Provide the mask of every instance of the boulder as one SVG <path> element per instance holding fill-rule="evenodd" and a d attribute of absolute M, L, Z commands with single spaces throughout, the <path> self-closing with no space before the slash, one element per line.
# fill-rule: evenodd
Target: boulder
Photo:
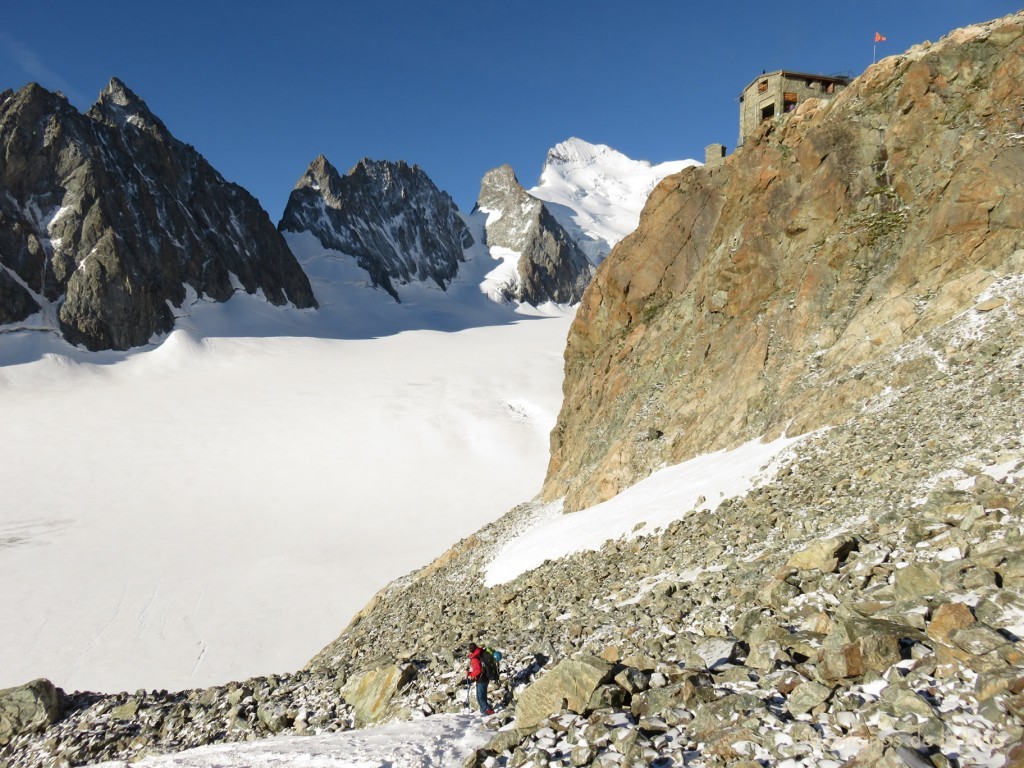
<path fill-rule="evenodd" d="M 594 710 L 606 708 L 620 708 L 626 705 L 629 695 L 623 688 L 616 684 L 605 684 L 598 688 L 588 702 L 586 708 L 588 710 Z"/>
<path fill-rule="evenodd" d="M 494 736 L 487 745 L 487 751 L 497 754 L 510 750 L 522 743 L 525 737 L 523 732 L 513 729 L 507 729 L 496 732 Z"/>
<path fill-rule="evenodd" d="M 818 570 L 824 573 L 834 572 L 838 566 L 856 547 L 856 541 L 851 535 L 843 535 L 818 541 L 791 556 L 785 566 L 802 570 Z"/>
<path fill-rule="evenodd" d="M 654 688 L 632 696 L 631 711 L 637 717 L 661 715 L 670 710 L 681 706 L 688 708 L 715 700 L 717 695 L 713 686 L 704 682 L 699 675 L 691 675 L 684 681 L 660 688 Z"/>
<path fill-rule="evenodd" d="M 21 734 L 39 731 L 56 722 L 61 716 L 63 695 L 49 680 L 41 678 L 21 686 L 0 690 L 0 745 L 7 744 L 15 737 Z"/>
<path fill-rule="evenodd" d="M 943 588 L 940 574 L 935 569 L 926 566 L 910 565 L 895 572 L 894 579 L 894 591 L 897 597 L 912 599 L 926 597 L 941 594 Z"/>
<path fill-rule="evenodd" d="M 1024 637 L 1024 621 L 1020 620 L 1024 612 L 1024 597 L 1009 590 L 1001 590 L 981 600 L 975 608 L 975 615 L 979 621 L 995 629 L 1003 629 L 1018 637 Z"/>
<path fill-rule="evenodd" d="M 341 690 L 342 695 L 355 711 L 357 723 L 367 725 L 382 721 L 391 713 L 391 705 L 396 694 L 406 686 L 415 675 L 415 668 L 410 665 L 387 664 L 370 670 L 349 680 Z"/>
<path fill-rule="evenodd" d="M 614 678 L 615 682 L 629 694 L 635 694 L 647 689 L 650 684 L 650 675 L 637 669 L 630 667 L 624 667 Z"/>
<path fill-rule="evenodd" d="M 924 634 L 918 630 L 893 622 L 875 619 L 853 619 L 837 621 L 831 633 L 827 636 L 817 657 L 819 673 L 824 680 L 834 680 L 859 677 L 870 671 L 881 673 L 901 660 L 901 639 L 923 640 Z"/>
<path fill-rule="evenodd" d="M 987 654 L 1007 644 L 1008 640 L 990 628 L 982 626 L 971 626 L 950 631 L 949 638 L 952 645 L 975 656 Z"/>
<path fill-rule="evenodd" d="M 811 681 L 807 681 L 798 685 L 790 694 L 786 703 L 787 710 L 794 715 L 805 714 L 826 701 L 832 696 L 833 688 Z"/>
<path fill-rule="evenodd" d="M 521 729 L 534 726 L 550 715 L 564 708 L 582 714 L 598 689 L 612 679 L 615 668 L 603 659 L 590 655 L 582 655 L 563 660 L 523 692 L 519 699 L 515 712 L 516 726 Z"/>
<path fill-rule="evenodd" d="M 944 644 L 949 644 L 949 633 L 954 630 L 968 627 L 976 622 L 969 606 L 963 603 L 944 603 L 935 610 L 926 630 L 929 637 Z"/>
<path fill-rule="evenodd" d="M 693 734 L 702 739 L 707 738 L 721 731 L 725 724 L 742 724 L 743 718 L 749 713 L 757 711 L 764 706 L 764 702 L 758 696 L 746 693 L 731 693 L 720 699 L 702 706 L 698 710 L 691 726 Z"/>

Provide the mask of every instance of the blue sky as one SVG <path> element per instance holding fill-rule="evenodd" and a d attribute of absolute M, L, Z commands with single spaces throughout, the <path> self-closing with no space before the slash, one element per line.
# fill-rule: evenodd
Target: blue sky
<path fill-rule="evenodd" d="M 344 172 L 363 156 L 417 163 L 466 210 L 473 206 L 483 173 L 504 162 L 512 165 L 525 187 L 536 183 L 548 148 L 571 136 L 610 145 L 632 157 L 656 161 L 703 157 L 704 145 L 718 141 L 733 149 L 737 136 L 737 94 L 761 70 L 785 69 L 857 75 L 870 65 L 875 31 L 888 37 L 878 48 L 879 59 L 962 26 L 1021 10 L 1021 0 L 879 0 L 704 3 L 662 0 L 544 0 L 448 2 L 429 0 L 293 0 L 287 3 L 258 0 L 106 0 L 96 3 L 54 1 L 7 3 L 0 24 L 0 88 L 18 88 L 31 81 L 64 93 L 83 111 L 115 74 L 134 90 L 180 139 L 195 146 L 224 175 L 255 193 L 276 224 L 292 186 L 319 152 Z"/>

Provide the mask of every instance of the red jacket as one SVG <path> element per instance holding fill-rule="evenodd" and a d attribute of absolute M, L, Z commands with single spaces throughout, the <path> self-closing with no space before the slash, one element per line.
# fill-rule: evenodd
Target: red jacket
<path fill-rule="evenodd" d="M 469 678 L 473 680 L 481 679 L 481 677 L 484 673 L 483 667 L 481 661 L 482 648 L 479 647 L 469 653 L 469 657 L 470 663 Z"/>

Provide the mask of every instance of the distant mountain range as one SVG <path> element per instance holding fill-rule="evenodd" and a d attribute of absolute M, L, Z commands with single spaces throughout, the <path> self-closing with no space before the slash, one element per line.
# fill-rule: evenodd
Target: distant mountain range
<path fill-rule="evenodd" d="M 192 147 L 177 140 L 137 96 L 115 77 L 85 115 L 74 109 L 64 97 L 33 84 L 0 96 L 0 329 L 50 331 L 90 350 L 123 349 L 143 345 L 174 329 L 176 311 L 188 300 L 226 301 L 237 291 L 261 295 L 273 304 L 309 308 L 318 306 L 308 275 L 289 248 L 289 238 L 309 234 L 320 244 L 322 256 L 348 263 L 367 275 L 366 285 L 402 302 L 403 286 L 432 285 L 445 292 L 475 258 L 478 262 L 465 279 L 479 280 L 479 291 L 494 302 L 539 305 L 549 302 L 566 305 L 579 302 L 595 268 L 617 242 L 636 227 L 644 201 L 658 181 L 696 161 L 651 164 L 630 159 L 608 147 L 570 138 L 550 151 L 538 186 L 525 191 L 508 165 L 486 173 L 474 212 L 463 214 L 417 165 L 364 159 L 344 176 L 322 155 L 314 159 L 293 190 L 277 229 L 249 192 L 225 180 Z"/>

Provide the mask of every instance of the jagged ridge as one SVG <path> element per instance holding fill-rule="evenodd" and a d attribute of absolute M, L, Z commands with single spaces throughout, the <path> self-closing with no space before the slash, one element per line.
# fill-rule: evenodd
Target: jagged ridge
<path fill-rule="evenodd" d="M 353 256 L 361 268 L 368 272 L 374 284 L 400 300 L 394 284 L 431 280 L 444 290 L 456 275 L 466 249 L 472 245 L 473 240 L 451 197 L 437 188 L 420 167 L 397 162 L 362 160 L 344 177 L 321 154 L 311 164 L 292 192 L 279 225 L 281 231 L 301 232 L 308 231 L 318 238 L 324 247 Z"/>

